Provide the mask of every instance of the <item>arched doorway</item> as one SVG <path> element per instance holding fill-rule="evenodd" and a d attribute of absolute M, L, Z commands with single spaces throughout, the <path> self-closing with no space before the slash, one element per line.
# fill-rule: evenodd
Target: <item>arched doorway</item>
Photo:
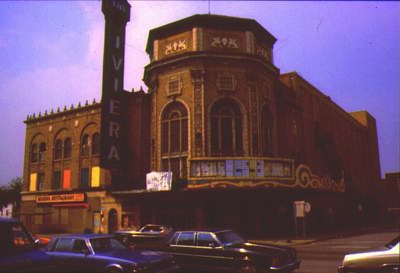
<path fill-rule="evenodd" d="M 116 210 L 115 209 L 111 209 L 109 212 L 108 217 L 108 233 L 111 234 L 115 232 L 118 228 L 118 214 Z"/>

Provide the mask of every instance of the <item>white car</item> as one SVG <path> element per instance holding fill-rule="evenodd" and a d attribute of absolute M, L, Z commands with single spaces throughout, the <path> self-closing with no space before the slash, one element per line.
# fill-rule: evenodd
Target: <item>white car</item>
<path fill-rule="evenodd" d="M 359 273 L 363 272 L 367 273 L 371 272 L 378 273 L 400 273 L 400 249 L 399 236 L 397 238 L 388 243 L 385 250 L 353 254 L 349 254 L 345 256 L 342 264 L 338 269 L 338 273 Z"/>

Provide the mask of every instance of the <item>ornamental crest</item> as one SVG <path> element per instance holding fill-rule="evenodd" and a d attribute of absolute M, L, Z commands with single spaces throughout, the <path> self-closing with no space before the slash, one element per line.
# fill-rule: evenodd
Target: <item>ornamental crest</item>
<path fill-rule="evenodd" d="M 238 39 L 223 37 L 212 37 L 211 40 L 211 45 L 212 47 L 229 48 L 239 48 L 238 41 Z"/>
<path fill-rule="evenodd" d="M 186 50 L 187 49 L 186 40 L 184 39 L 182 40 L 175 41 L 171 43 L 166 45 L 165 48 L 165 54 L 169 54 L 184 50 Z"/>

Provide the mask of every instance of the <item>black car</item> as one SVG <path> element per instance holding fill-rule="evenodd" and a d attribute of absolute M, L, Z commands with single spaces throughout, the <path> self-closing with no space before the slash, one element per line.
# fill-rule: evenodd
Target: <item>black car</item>
<path fill-rule="evenodd" d="M 177 231 L 172 238 L 162 244 L 156 244 L 146 247 L 168 252 L 174 256 L 177 263 L 184 268 L 207 270 L 213 272 L 227 272 L 250 273 L 273 272 L 291 272 L 299 267 L 300 261 L 294 248 L 273 245 L 261 244 L 255 244 L 248 242 L 236 232 L 232 230 L 205 230 L 201 231 Z"/>
<path fill-rule="evenodd" d="M 72 234 L 72 235 L 53 236 L 45 249 L 48 255 L 52 257 L 53 261 L 61 272 L 88 272 L 121 273 L 125 272 L 134 273 L 161 273 L 175 271 L 178 267 L 170 254 L 152 251 L 141 251 L 128 249 L 112 236 L 108 235 L 90 234 Z"/>
<path fill-rule="evenodd" d="M 20 221 L 13 219 L 0 218 L 0 234 L 1 238 L 0 247 L 0 273 L 29 272 L 50 272 L 54 269 L 51 262 L 50 258 L 43 250 L 39 248 L 39 244 L 34 239 L 31 234 Z"/>

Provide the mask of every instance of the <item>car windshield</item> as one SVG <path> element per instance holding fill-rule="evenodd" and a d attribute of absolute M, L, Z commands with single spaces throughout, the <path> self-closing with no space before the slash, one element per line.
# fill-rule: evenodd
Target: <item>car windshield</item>
<path fill-rule="evenodd" d="M 122 245 L 119 241 L 113 238 L 110 238 L 106 237 L 104 238 L 96 238 L 90 239 L 90 242 L 94 251 L 97 252 L 104 252 L 118 250 L 122 249 L 126 249 L 126 247 Z"/>
<path fill-rule="evenodd" d="M 246 241 L 246 240 L 234 231 L 225 231 L 221 232 L 215 233 L 220 242 L 225 246 L 233 245 L 238 244 L 245 243 Z"/>

